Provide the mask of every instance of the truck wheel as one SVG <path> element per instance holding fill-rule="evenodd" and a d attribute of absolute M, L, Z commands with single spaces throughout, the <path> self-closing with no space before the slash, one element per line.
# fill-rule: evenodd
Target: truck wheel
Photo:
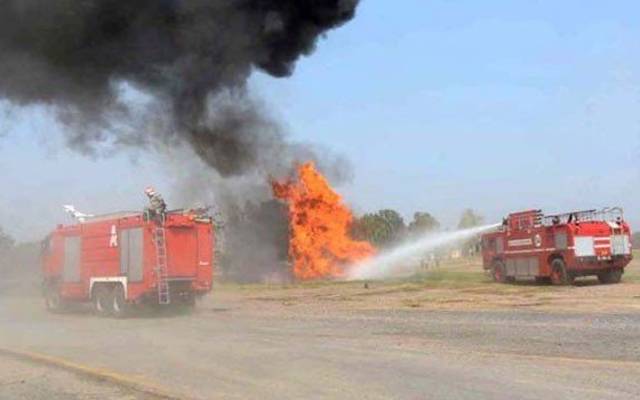
<path fill-rule="evenodd" d="M 565 263 L 562 259 L 556 258 L 551 264 L 551 274 L 550 278 L 553 285 L 569 285 L 573 284 L 573 276 L 567 271 Z"/>
<path fill-rule="evenodd" d="M 506 281 L 505 271 L 504 264 L 500 261 L 496 261 L 492 266 L 491 272 L 492 274 L 493 280 L 498 283 L 505 283 Z"/>
<path fill-rule="evenodd" d="M 111 290 L 105 286 L 101 285 L 94 289 L 93 294 L 93 304 L 95 313 L 100 316 L 105 316 L 110 315 L 112 311 Z"/>
<path fill-rule="evenodd" d="M 61 297 L 59 291 L 57 287 L 52 285 L 47 285 L 45 289 L 44 298 L 45 296 L 45 303 L 47 310 L 53 313 L 57 313 L 61 312 L 65 310 L 65 302 Z"/>
<path fill-rule="evenodd" d="M 183 303 L 189 311 L 191 311 L 195 309 L 196 305 L 196 296 L 193 294 L 188 295 L 183 301 Z"/>
<path fill-rule="evenodd" d="M 620 282 L 622 277 L 623 271 L 622 269 L 613 269 L 615 270 L 610 270 L 606 272 L 598 274 L 598 279 L 601 284 L 615 284 Z"/>
<path fill-rule="evenodd" d="M 170 309 L 180 314 L 185 313 L 191 313 L 195 308 L 196 304 L 196 300 L 195 295 L 182 293 L 183 294 L 172 296 L 171 302 Z"/>
<path fill-rule="evenodd" d="M 125 297 L 124 289 L 122 285 L 118 284 L 112 291 L 111 301 L 112 309 L 112 314 L 117 318 L 123 318 L 129 315 L 130 307 Z"/>

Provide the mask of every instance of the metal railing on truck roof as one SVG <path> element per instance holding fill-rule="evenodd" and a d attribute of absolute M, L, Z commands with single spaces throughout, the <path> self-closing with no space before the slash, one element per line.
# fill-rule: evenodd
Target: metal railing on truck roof
<path fill-rule="evenodd" d="M 609 221 L 611 222 L 624 221 L 624 216 L 623 209 L 619 207 L 608 207 L 600 210 L 593 209 L 546 216 L 543 219 L 543 224 L 546 226 L 569 223 L 580 222 L 587 222 L 600 221 L 605 222 Z"/>

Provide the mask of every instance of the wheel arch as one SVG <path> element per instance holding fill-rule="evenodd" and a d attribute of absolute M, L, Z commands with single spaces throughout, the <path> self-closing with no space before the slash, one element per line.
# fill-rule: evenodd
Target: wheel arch
<path fill-rule="evenodd" d="M 558 259 L 559 259 L 566 264 L 566 262 L 562 254 L 558 253 L 552 253 L 552 254 L 548 256 L 547 261 L 550 267 L 553 262 Z"/>
<path fill-rule="evenodd" d="M 54 276 L 48 276 L 43 278 L 42 281 L 42 287 L 45 288 L 60 285 L 62 282 L 62 278 L 59 274 Z"/>
<path fill-rule="evenodd" d="M 507 264 L 502 256 L 494 256 L 492 260 L 491 261 L 491 266 L 493 266 L 497 264 L 498 263 L 502 264 L 504 266 Z"/>
<path fill-rule="evenodd" d="M 89 297 L 93 298 L 96 288 L 101 287 L 107 287 L 111 289 L 118 285 L 122 286 L 124 290 L 125 299 L 128 299 L 128 284 L 127 277 L 96 277 L 90 278 L 89 291 Z"/>

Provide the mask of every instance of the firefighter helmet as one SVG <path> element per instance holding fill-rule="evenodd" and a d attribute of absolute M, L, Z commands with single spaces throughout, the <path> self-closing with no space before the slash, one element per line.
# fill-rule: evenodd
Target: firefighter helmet
<path fill-rule="evenodd" d="M 149 186 L 147 187 L 146 187 L 144 191 L 147 196 L 151 196 L 155 194 L 155 189 L 153 187 Z"/>

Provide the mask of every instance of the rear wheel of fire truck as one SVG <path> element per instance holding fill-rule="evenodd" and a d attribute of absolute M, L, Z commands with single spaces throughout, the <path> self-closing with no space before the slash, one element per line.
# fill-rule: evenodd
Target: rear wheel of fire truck
<path fill-rule="evenodd" d="M 561 258 L 557 258 L 552 261 L 551 266 L 551 274 L 550 278 L 553 285 L 569 285 L 573 284 L 573 276 L 567 271 L 565 262 Z"/>
<path fill-rule="evenodd" d="M 507 280 L 505 273 L 504 263 L 500 261 L 495 261 L 492 266 L 491 273 L 494 281 L 500 283 L 505 283 Z"/>
<path fill-rule="evenodd" d="M 193 293 L 190 293 L 183 295 L 180 300 L 180 305 L 181 305 L 188 308 L 194 308 L 196 305 L 196 297 Z"/>
<path fill-rule="evenodd" d="M 44 295 L 45 299 L 45 303 L 47 310 L 53 313 L 59 313 L 65 311 L 66 305 L 64 301 L 61 297 L 57 286 L 53 285 L 46 285 Z"/>
<path fill-rule="evenodd" d="M 613 269 L 615 270 L 610 270 L 606 272 L 598 274 L 598 279 L 601 284 L 615 284 L 620 282 L 622 277 L 623 271 L 622 269 Z"/>
<path fill-rule="evenodd" d="M 130 306 L 127 302 L 124 289 L 122 285 L 118 284 L 112 291 L 111 300 L 112 307 L 111 308 L 113 316 L 117 318 L 124 318 L 128 316 L 130 311 Z"/>
<path fill-rule="evenodd" d="M 111 314 L 112 308 L 111 290 L 106 286 L 100 285 L 94 289 L 93 294 L 93 305 L 94 311 L 97 315 L 102 316 L 106 316 Z"/>

